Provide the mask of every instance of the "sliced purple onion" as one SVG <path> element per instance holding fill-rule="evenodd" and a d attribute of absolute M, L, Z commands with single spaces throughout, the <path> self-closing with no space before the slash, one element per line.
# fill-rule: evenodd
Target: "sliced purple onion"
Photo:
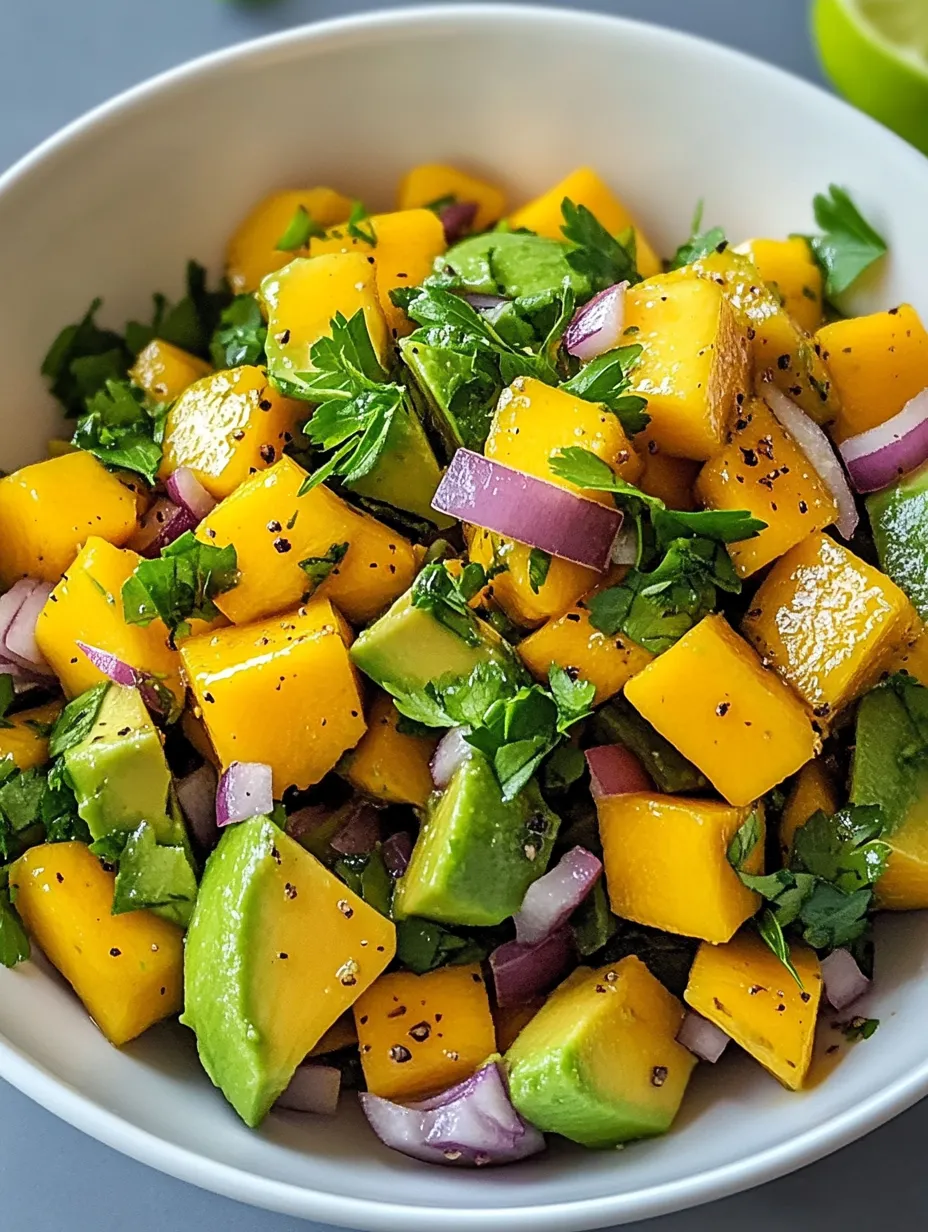
<path fill-rule="evenodd" d="M 821 968 L 824 995 L 835 1010 L 842 1010 L 860 998 L 871 987 L 871 981 L 861 970 L 855 959 L 848 950 L 842 948 L 835 950 L 822 961 Z"/>
<path fill-rule="evenodd" d="M 586 363 L 619 345 L 625 321 L 625 300 L 629 282 L 623 281 L 601 291 L 577 311 L 564 333 L 563 344 L 568 353 Z"/>
<path fill-rule="evenodd" d="M 466 293 L 461 297 L 478 312 L 487 313 L 495 311 L 510 301 L 506 297 L 499 295 L 476 293 Z"/>
<path fill-rule="evenodd" d="M 548 992 L 558 984 L 576 962 L 577 957 L 571 930 L 565 926 L 552 933 L 536 944 L 526 945 L 514 940 L 504 943 L 491 952 L 489 961 L 494 981 L 497 1003 L 502 1008 L 522 1004 Z"/>
<path fill-rule="evenodd" d="M 398 879 L 405 874 L 413 848 L 413 841 L 409 833 L 401 831 L 389 836 L 382 844 L 381 853 L 386 868 L 391 877 Z"/>
<path fill-rule="evenodd" d="M 623 745 L 614 744 L 593 747 L 586 750 L 585 755 L 591 777 L 591 793 L 595 799 L 629 793 L 653 791 L 653 784 L 637 756 Z"/>
<path fill-rule="evenodd" d="M 762 396 L 778 421 L 805 456 L 834 499 L 838 512 L 835 526 L 844 539 L 851 539 L 860 520 L 854 496 L 848 483 L 844 467 L 829 438 L 819 426 L 769 379 L 765 379 L 762 385 Z"/>
<path fill-rule="evenodd" d="M 589 894 L 602 872 L 602 863 L 596 856 L 581 846 L 576 846 L 566 853 L 554 867 L 529 886 L 519 911 L 513 916 L 517 942 L 524 945 L 535 945 L 563 925 Z"/>
<path fill-rule="evenodd" d="M 840 444 L 839 448 L 853 483 L 858 492 L 865 493 L 879 490 L 919 467 L 928 459 L 928 387 L 910 400 L 896 416 L 873 428 L 849 438 Z"/>
<path fill-rule="evenodd" d="M 368 1093 L 359 1095 L 362 1108 L 371 1126 L 385 1145 L 425 1162 L 456 1166 L 489 1166 L 511 1163 L 544 1150 L 545 1142 L 541 1133 L 522 1119 L 512 1106 L 500 1066 L 494 1062 L 484 1067 L 470 1078 L 437 1097 L 410 1105 L 400 1105 Z"/>
<path fill-rule="evenodd" d="M 730 1042 L 731 1037 L 714 1024 L 693 1011 L 687 1011 L 676 1037 L 677 1041 L 700 1059 L 712 1063 L 717 1062 Z"/>
<path fill-rule="evenodd" d="M 203 486 L 189 468 L 180 466 L 167 479 L 166 488 L 169 495 L 174 502 L 186 509 L 198 524 L 215 508 L 217 502 Z"/>
<path fill-rule="evenodd" d="M 263 763 L 233 761 L 221 776 L 216 797 L 216 823 L 219 828 L 258 816 L 271 814 L 274 806 L 272 772 L 271 766 Z"/>
<path fill-rule="evenodd" d="M 460 239 L 471 230 L 480 206 L 476 201 L 463 200 L 451 202 L 439 211 L 439 217 L 444 230 L 446 242 L 450 245 Z"/>
<path fill-rule="evenodd" d="M 342 855 L 365 855 L 372 851 L 380 838 L 380 821 L 377 809 L 367 801 L 359 799 L 353 802 L 353 806 L 333 836 L 330 845 L 333 850 Z"/>
<path fill-rule="evenodd" d="M 199 522 L 186 507 L 177 504 L 166 498 L 159 498 L 141 518 L 138 529 L 132 537 L 127 546 L 143 557 L 152 558 L 159 556 L 161 549 L 188 531 L 195 529 Z"/>
<path fill-rule="evenodd" d="M 183 814 L 198 844 L 206 850 L 211 850 L 218 842 L 219 832 L 216 822 L 216 800 L 218 776 L 214 766 L 205 761 L 199 768 L 183 778 L 175 781 L 175 792 Z"/>
<path fill-rule="evenodd" d="M 332 816 L 332 809 L 326 805 L 317 804 L 304 806 L 287 816 L 285 829 L 287 833 L 297 841 L 301 841 L 316 830 Z"/>
<path fill-rule="evenodd" d="M 150 713 L 159 718 L 168 719 L 175 710 L 175 700 L 169 690 L 164 686 L 151 674 L 130 665 L 113 654 L 78 640 L 77 646 L 101 673 L 118 685 L 138 688 L 143 701 Z"/>
<path fill-rule="evenodd" d="M 54 672 L 47 662 L 36 641 L 36 624 L 40 614 L 54 588 L 50 583 L 36 582 L 33 588 L 20 605 L 6 630 L 1 653 L 6 658 L 25 671 L 45 677 L 54 677 Z"/>
<path fill-rule="evenodd" d="M 7 633 L 15 618 L 26 599 L 31 595 L 39 583 L 36 579 L 26 577 L 17 581 L 0 598 L 0 648 L 5 641 Z"/>
<path fill-rule="evenodd" d="M 432 501 L 433 508 L 461 521 L 473 524 L 563 559 L 603 572 L 609 567 L 612 551 L 623 521 L 620 511 L 461 447 L 456 451 Z"/>
<path fill-rule="evenodd" d="M 341 1072 L 337 1067 L 303 1062 L 296 1070 L 286 1089 L 277 1099 L 275 1107 L 297 1112 L 333 1116 L 337 1111 L 341 1082 Z"/>
<path fill-rule="evenodd" d="M 470 731 L 469 727 L 456 727 L 449 730 L 438 743 L 430 763 L 430 769 L 433 783 L 437 789 L 444 790 L 448 786 L 457 770 L 472 752 L 472 748 L 466 738 Z"/>

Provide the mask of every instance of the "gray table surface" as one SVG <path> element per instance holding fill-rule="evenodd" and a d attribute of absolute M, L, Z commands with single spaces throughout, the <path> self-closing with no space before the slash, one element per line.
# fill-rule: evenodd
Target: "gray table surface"
<path fill-rule="evenodd" d="M 0 0 L 0 171 L 42 139 L 90 107 L 157 72 L 218 47 L 311 20 L 373 7 L 377 0 L 286 0 L 250 6 L 219 0 Z M 0 1229 L 4 1232 L 219 1232 L 326 1232 L 321 1226 L 249 1209 L 160 1175 L 79 1134 L 0 1081 Z M 751 1227 L 752 1232 L 778 1232 L 785 1227 L 802 1232 L 854 1232 L 882 1224 L 892 1229 L 923 1226 L 928 1218 L 928 1183 L 925 1179 L 923 1142 L 928 1135 L 928 1101 L 857 1144 L 790 1177 L 708 1207 L 655 1220 L 646 1226 L 656 1232 L 691 1232 Z M 682 28 L 738 47 L 815 80 L 821 80 L 807 34 L 807 0 L 592 0 L 584 6 Z"/>

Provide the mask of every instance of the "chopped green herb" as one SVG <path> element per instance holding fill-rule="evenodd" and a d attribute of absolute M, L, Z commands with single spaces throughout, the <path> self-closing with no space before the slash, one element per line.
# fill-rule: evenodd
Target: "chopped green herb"
<path fill-rule="evenodd" d="M 681 268 L 705 257 L 714 252 L 723 252 L 728 243 L 723 228 L 717 227 L 701 232 L 704 202 L 700 200 L 697 205 L 691 225 L 691 233 L 689 239 L 678 248 L 669 266 L 670 271 Z"/>
<path fill-rule="evenodd" d="M 0 676 L 0 729 L 8 729 L 15 726 L 5 717 L 15 699 L 15 688 L 12 675 L 4 674 Z"/>
<path fill-rule="evenodd" d="M 537 595 L 546 582 L 552 558 L 549 553 L 541 549 L 533 548 L 530 552 L 528 564 L 528 572 L 530 588 Z"/>
<path fill-rule="evenodd" d="M 842 294 L 873 264 L 887 253 L 888 247 L 885 240 L 861 215 L 846 190 L 831 184 L 827 194 L 817 194 L 813 201 L 816 222 L 823 233 L 809 238 L 809 243 L 825 277 L 825 296 L 830 300 Z"/>
<path fill-rule="evenodd" d="M 628 393 L 631 383 L 630 374 L 640 359 L 642 348 L 638 343 L 609 351 L 582 366 L 575 376 L 564 382 L 561 387 L 564 391 L 589 401 L 603 404 L 618 417 L 627 436 L 631 436 L 643 430 L 651 420 L 646 411 L 647 401 L 644 397 Z"/>
<path fill-rule="evenodd" d="M 102 299 L 93 300 L 87 312 L 79 322 L 65 327 L 58 335 L 46 355 L 41 368 L 42 374 L 51 382 L 51 392 L 64 405 L 67 415 L 78 416 L 84 409 L 86 399 L 105 385 L 107 380 L 122 380 L 127 373 L 132 357 L 122 336 L 114 331 L 97 326 L 95 316 L 102 304 Z"/>
<path fill-rule="evenodd" d="M 150 404 L 142 390 L 126 381 L 109 381 L 86 401 L 87 413 L 78 419 L 72 444 L 92 454 L 108 467 L 131 470 L 141 475 L 151 484 L 155 484 L 162 459 L 162 445 L 167 407 L 163 404 Z"/>
<path fill-rule="evenodd" d="M 620 238 L 612 237 L 585 205 L 577 205 L 566 197 L 560 205 L 564 221 L 561 229 L 564 236 L 574 246 L 566 255 L 571 267 L 587 278 L 594 294 L 624 280 L 634 285 L 642 280 L 636 266 L 634 231 L 629 230 Z"/>
<path fill-rule="evenodd" d="M 352 205 L 349 217 L 347 221 L 347 231 L 349 236 L 373 247 L 377 246 L 377 236 L 372 224 L 368 221 L 370 217 L 369 213 L 360 201 L 355 200 Z M 363 225 L 367 220 L 367 226 Z"/>
<path fill-rule="evenodd" d="M 102 682 L 78 696 L 66 704 L 56 720 L 49 739 L 49 757 L 56 758 L 86 738 L 94 726 L 106 693 L 110 686 L 110 682 Z"/>
<path fill-rule="evenodd" d="M 396 922 L 397 960 L 415 974 L 423 974 L 443 966 L 468 964 L 482 961 L 496 943 L 484 944 L 474 938 L 459 935 L 437 924 L 416 917 L 412 917 Z"/>
<path fill-rule="evenodd" d="M 586 762 L 583 752 L 578 746 L 571 744 L 564 744 L 555 749 L 544 765 L 543 770 L 543 781 L 545 789 L 552 792 L 562 792 L 581 780 L 586 770 Z"/>
<path fill-rule="evenodd" d="M 306 246 L 311 237 L 321 237 L 325 235 L 325 229 L 317 224 L 303 205 L 299 204 L 284 233 L 278 240 L 276 246 L 277 251 L 293 252 Z"/>
<path fill-rule="evenodd" d="M 229 305 L 223 309 L 216 329 L 212 336 L 210 344 L 210 354 L 213 364 L 218 370 L 246 365 L 261 366 L 266 362 L 265 348 L 267 329 L 260 307 L 254 295 L 244 294 L 235 297 Z"/>
<path fill-rule="evenodd" d="M 880 1019 L 866 1018 L 858 1016 L 851 1019 L 843 1028 L 843 1034 L 848 1041 L 855 1042 L 871 1038 L 880 1025 Z"/>
<path fill-rule="evenodd" d="M 781 925 L 772 911 L 768 908 L 763 911 L 757 922 L 758 931 L 761 937 L 791 975 L 801 990 L 804 986 L 791 960 L 789 944 L 783 932 Z"/>
<path fill-rule="evenodd" d="M 329 576 L 335 568 L 344 558 L 350 546 L 348 542 L 332 544 L 325 555 L 305 558 L 298 563 L 309 579 L 310 587 L 304 597 L 308 599 Z"/>
<path fill-rule="evenodd" d="M 146 626 L 159 617 L 174 635 L 187 633 L 190 619 L 212 620 L 219 613 L 212 599 L 237 585 L 238 575 L 236 551 L 232 544 L 222 548 L 199 542 L 191 532 L 187 532 L 162 550 L 160 558 L 141 560 L 122 588 L 123 611 L 127 623 Z"/>
<path fill-rule="evenodd" d="M 167 915 L 182 927 L 188 925 L 197 893 L 197 881 L 186 850 L 182 846 L 158 845 L 153 825 L 143 821 L 139 828 L 129 835 L 119 856 L 112 914 L 117 915 L 142 909 L 153 909 Z"/>
<path fill-rule="evenodd" d="M 30 955 L 30 943 L 19 916 L 12 904 L 8 886 L 1 886 L 0 891 L 0 964 L 7 968 L 11 968 L 28 959 Z"/>
<path fill-rule="evenodd" d="M 752 811 L 733 837 L 727 849 L 727 858 L 729 863 L 735 871 L 741 873 L 761 839 L 762 832 L 760 818 L 756 809 Z"/>
<path fill-rule="evenodd" d="M 456 578 L 441 561 L 427 566 L 417 575 L 411 591 L 412 606 L 429 611 L 436 620 L 450 629 L 469 645 L 478 645 L 481 639 L 477 617 L 469 606 L 470 600 L 486 586 L 486 574 L 482 567 L 474 562 L 467 565 Z"/>

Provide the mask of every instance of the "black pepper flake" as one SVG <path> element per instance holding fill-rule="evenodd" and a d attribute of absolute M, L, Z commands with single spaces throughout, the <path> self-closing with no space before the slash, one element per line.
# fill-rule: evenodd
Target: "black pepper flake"
<path fill-rule="evenodd" d="M 777 365 L 780 370 L 784 371 L 788 370 L 791 364 L 791 358 L 789 354 L 781 354 L 777 360 Z"/>
<path fill-rule="evenodd" d="M 665 1066 L 656 1066 L 652 1068 L 651 1084 L 656 1087 L 662 1087 L 666 1081 L 668 1074 L 668 1068 Z"/>
<path fill-rule="evenodd" d="M 421 1021 L 410 1028 L 408 1032 L 409 1036 L 417 1042 L 425 1042 L 429 1037 L 431 1033 L 431 1026 L 425 1021 Z"/>
<path fill-rule="evenodd" d="M 716 715 L 723 718 L 729 711 L 731 707 L 731 703 L 727 701 L 723 701 L 718 704 L 716 708 Z"/>
<path fill-rule="evenodd" d="M 799 500 L 798 504 L 799 512 L 804 515 L 808 513 L 808 506 L 806 500 Z"/>
<path fill-rule="evenodd" d="M 215 699 L 213 695 L 209 692 L 205 692 L 203 696 L 204 696 L 204 701 L 208 703 L 214 703 Z"/>
<path fill-rule="evenodd" d="M 109 952 L 111 956 L 116 957 L 121 956 L 121 950 L 116 947 L 112 947 Z"/>
<path fill-rule="evenodd" d="M 265 463 L 270 464 L 275 460 L 276 454 L 276 449 L 271 443 L 261 444 L 259 451 L 261 458 Z"/>
<path fill-rule="evenodd" d="M 245 433 L 244 429 L 236 429 L 231 433 L 233 440 L 240 442 L 245 438 Z"/>
<path fill-rule="evenodd" d="M 59 884 L 61 884 L 65 881 L 63 876 L 60 872 L 56 872 L 56 879 Z"/>
<path fill-rule="evenodd" d="M 567 620 L 574 623 L 577 623 L 581 621 L 581 616 L 577 613 L 568 613 L 566 617 Z"/>
<path fill-rule="evenodd" d="M 271 855 L 274 861 L 279 865 L 281 864 L 281 857 L 279 852 L 276 847 L 272 847 L 271 851 Z"/>
<path fill-rule="evenodd" d="M 272 520 L 267 523 L 267 528 L 268 532 L 275 534 L 279 533 L 282 529 L 281 523 L 276 520 Z"/>
<path fill-rule="evenodd" d="M 276 336 L 276 341 L 281 345 L 286 345 L 290 342 L 291 333 L 290 329 L 286 329 Z"/>
<path fill-rule="evenodd" d="M 818 718 L 823 718 L 828 716 L 831 708 L 829 703 L 823 703 L 813 708 L 813 715 Z"/>
<path fill-rule="evenodd" d="M 291 901 L 297 898 L 297 888 L 287 881 L 284 888 L 285 897 Z"/>
<path fill-rule="evenodd" d="M 289 954 L 286 952 L 278 952 L 278 958 L 282 960 L 286 960 L 289 958 Z"/>
<path fill-rule="evenodd" d="M 290 541 L 283 537 L 278 537 L 273 542 L 273 546 L 278 553 L 283 554 L 287 553 L 292 549 L 292 545 Z"/>
<path fill-rule="evenodd" d="M 121 737 L 127 736 L 131 732 L 131 727 L 127 726 L 118 730 L 117 735 Z"/>
<path fill-rule="evenodd" d="M 266 412 L 272 410 L 272 402 L 267 399 L 261 399 L 258 404 L 260 409 Z"/>
<path fill-rule="evenodd" d="M 345 898 L 337 901 L 337 909 L 344 915 L 346 919 L 351 919 L 354 913 L 353 909 Z"/>
<path fill-rule="evenodd" d="M 837 1043 L 829 1046 L 826 1050 L 826 1054 L 829 1055 L 834 1054 L 839 1049 L 839 1045 Z"/>
<path fill-rule="evenodd" d="M 412 1054 L 409 1049 L 402 1045 L 393 1045 L 389 1051 L 389 1058 L 396 1063 L 401 1064 L 409 1062 L 412 1058 Z"/>
<path fill-rule="evenodd" d="M 753 449 L 742 447 L 739 448 L 746 466 L 753 467 L 758 466 L 758 458 L 756 453 Z"/>
<path fill-rule="evenodd" d="M 393 1019 L 404 1016 L 407 1012 L 407 1006 L 400 1004 L 390 1011 L 387 1015 L 387 1019 Z"/>
<path fill-rule="evenodd" d="M 804 1003 L 808 1003 L 811 999 L 811 994 L 803 990 L 800 994 L 800 998 Z"/>

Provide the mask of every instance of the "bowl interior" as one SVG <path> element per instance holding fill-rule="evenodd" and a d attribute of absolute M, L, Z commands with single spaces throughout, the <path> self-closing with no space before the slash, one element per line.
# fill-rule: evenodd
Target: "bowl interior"
<path fill-rule="evenodd" d="M 859 296 L 859 307 L 883 307 L 907 298 L 928 314 L 928 247 L 923 236 L 928 164 L 879 127 L 808 86 L 733 53 L 666 31 L 564 11 L 444 7 L 335 23 L 279 37 L 171 75 L 74 128 L 0 182 L 0 371 L 4 372 L 0 466 L 8 469 L 42 456 L 46 438 L 63 430 L 37 370 L 55 332 L 101 294 L 104 323 L 147 312 L 151 290 L 178 293 L 185 259 L 194 255 L 219 272 L 225 238 L 248 207 L 273 188 L 327 182 L 378 207 L 390 206 L 400 173 L 418 161 L 458 162 L 504 183 L 517 203 L 575 166 L 590 162 L 613 184 L 665 254 L 686 237 L 696 199 L 704 198 L 707 224 L 721 223 L 732 239 L 810 229 L 812 195 L 832 181 L 845 185 L 892 244 L 893 256 Z M 477 1175 L 430 1169 L 379 1148 L 349 1096 L 336 1123 L 274 1114 L 259 1134 L 246 1131 L 197 1067 L 191 1035 L 178 1027 L 160 1027 L 121 1053 L 108 1047 L 61 981 L 41 962 L 0 976 L 0 1073 L 58 1112 L 118 1148 L 192 1181 L 259 1204 L 350 1226 L 432 1229 L 437 1211 L 448 1232 L 493 1220 L 498 1228 L 602 1226 L 713 1197 L 802 1164 L 873 1126 L 928 1089 L 928 1064 L 921 1025 L 928 1014 L 928 983 L 919 979 L 928 955 L 928 921 L 912 915 L 881 927 L 877 991 L 870 1011 L 884 1021 L 874 1039 L 853 1049 L 834 1076 L 801 1095 L 789 1095 L 743 1055 L 699 1070 L 672 1135 L 616 1154 L 557 1148 L 544 1160 Z"/>

